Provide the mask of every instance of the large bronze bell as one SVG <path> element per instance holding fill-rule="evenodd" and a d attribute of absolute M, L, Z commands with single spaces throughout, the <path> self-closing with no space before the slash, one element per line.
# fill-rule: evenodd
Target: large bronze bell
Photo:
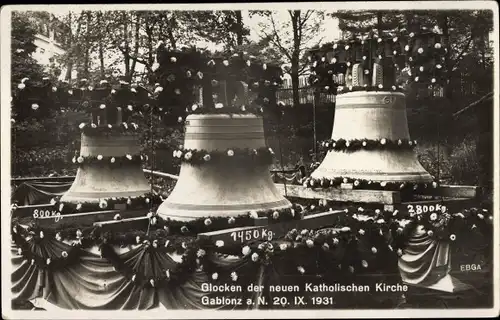
<path fill-rule="evenodd" d="M 129 114 L 127 110 L 112 104 L 103 109 L 99 107 L 110 89 L 106 90 L 93 90 L 93 97 L 92 123 L 98 127 L 108 127 L 109 123 L 113 127 L 107 132 L 88 134 L 82 132 L 81 138 L 80 157 L 96 157 L 100 155 L 106 160 L 84 164 L 78 168 L 76 177 L 71 187 L 61 198 L 61 202 L 80 203 L 98 203 L 100 199 L 138 197 L 151 192 L 151 188 L 138 161 L 123 162 L 119 165 L 110 165 L 109 162 L 112 157 L 122 158 L 128 155 L 132 157 L 140 155 L 140 149 L 139 136 L 135 133 L 133 128 L 129 128 L 133 123 L 127 124 Z M 130 129 L 123 132 L 116 127 L 125 126 Z M 133 100 L 126 96 L 122 98 L 128 103 Z M 127 93 L 128 90 L 120 89 L 119 94 Z"/>
<path fill-rule="evenodd" d="M 238 163 L 226 164 L 210 161 L 201 165 L 192 164 L 184 162 L 181 166 L 179 177 L 174 189 L 170 195 L 160 206 L 157 211 L 160 216 L 179 220 L 190 220 L 205 216 L 235 216 L 247 213 L 250 211 L 269 210 L 291 207 L 291 203 L 277 190 L 271 178 L 269 165 L 259 164 Z M 266 147 L 262 117 L 250 114 L 215 114 L 197 115 L 191 114 L 186 119 L 184 148 L 211 151 L 225 151 L 229 149 L 257 149 Z"/>
<path fill-rule="evenodd" d="M 340 94 L 336 97 L 336 106 L 332 136 L 332 140 L 346 139 L 344 140 L 385 139 L 394 141 L 403 140 L 410 140 L 406 111 L 405 94 L 397 92 L 372 92 L 360 91 Z M 326 178 L 330 179 L 344 177 L 374 181 L 420 182 L 424 183 L 433 181 L 431 176 L 420 164 L 413 149 L 381 149 L 349 151 L 341 150 L 330 150 L 318 168 L 310 176 L 317 179 Z"/>

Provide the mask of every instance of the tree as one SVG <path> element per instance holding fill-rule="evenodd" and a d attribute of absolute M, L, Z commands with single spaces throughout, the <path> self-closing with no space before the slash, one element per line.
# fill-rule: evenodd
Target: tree
<path fill-rule="evenodd" d="M 401 26 L 400 21 L 403 18 L 401 12 L 384 10 L 364 11 L 366 10 L 360 11 L 342 10 L 329 14 L 329 16 L 339 19 L 339 28 L 345 33 L 345 37 L 349 38 L 355 35 L 359 36 L 368 34 L 376 30 L 379 35 L 383 35 L 384 31 L 394 30 Z"/>
<path fill-rule="evenodd" d="M 43 67 L 31 56 L 36 50 L 36 46 L 34 43 L 37 32 L 37 28 L 30 18 L 32 13 L 26 12 L 18 12 L 14 11 L 12 14 L 11 53 L 11 80 L 12 90 L 15 90 L 22 79 L 28 77 L 34 81 L 41 80 L 43 75 Z"/>
<path fill-rule="evenodd" d="M 293 100 L 294 105 L 299 105 L 299 76 L 305 72 L 307 67 L 305 56 L 304 54 L 308 48 L 312 46 L 311 42 L 317 38 L 324 17 L 322 12 L 311 10 L 304 11 L 298 10 L 287 10 L 288 20 L 280 23 L 277 18 L 278 12 L 266 11 L 256 11 L 250 12 L 250 16 L 257 15 L 265 18 L 265 22 L 260 24 L 260 35 L 262 39 L 266 39 L 274 48 L 282 54 L 285 61 L 290 66 L 289 71 L 292 80 Z"/>
<path fill-rule="evenodd" d="M 243 45 L 247 37 L 250 33 L 249 29 L 244 25 L 241 10 L 236 11 L 193 11 L 190 13 L 192 20 L 195 33 L 199 38 L 215 43 L 222 43 L 224 46 L 224 52 L 232 52 L 236 47 Z"/>

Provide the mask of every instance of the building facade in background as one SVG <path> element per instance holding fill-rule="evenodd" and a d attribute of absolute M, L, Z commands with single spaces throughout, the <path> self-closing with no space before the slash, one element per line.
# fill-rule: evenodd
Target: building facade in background
<path fill-rule="evenodd" d="M 51 67 L 55 67 L 60 70 L 59 78 L 64 77 L 66 71 L 64 67 L 57 62 L 59 57 L 65 53 L 64 45 L 65 41 L 65 35 L 69 33 L 65 31 L 65 27 L 62 22 L 58 20 L 55 16 L 47 12 L 33 12 L 31 19 L 34 24 L 37 28 L 38 32 L 35 36 L 34 44 L 38 47 L 32 56 L 40 65 L 44 66 L 47 72 Z"/>

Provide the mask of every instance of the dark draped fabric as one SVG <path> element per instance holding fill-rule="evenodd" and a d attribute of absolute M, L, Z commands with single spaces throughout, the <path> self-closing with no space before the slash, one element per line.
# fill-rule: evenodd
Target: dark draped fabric
<path fill-rule="evenodd" d="M 12 202 L 16 203 L 20 206 L 42 204 L 49 203 L 51 199 L 58 196 L 62 196 L 71 186 L 73 182 L 54 182 L 50 181 L 48 182 L 27 182 L 21 183 L 18 187 L 13 190 L 11 197 Z"/>

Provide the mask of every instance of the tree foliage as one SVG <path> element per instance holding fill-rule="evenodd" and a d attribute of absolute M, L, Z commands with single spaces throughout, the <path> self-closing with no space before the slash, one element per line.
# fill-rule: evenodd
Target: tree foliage
<path fill-rule="evenodd" d="M 34 44 L 37 28 L 30 19 L 32 13 L 28 12 L 18 12 L 14 11 L 12 15 L 11 51 L 11 83 L 14 90 L 24 77 L 29 77 L 34 81 L 41 81 L 43 74 L 43 67 L 31 56 L 36 50 L 36 45 Z"/>

